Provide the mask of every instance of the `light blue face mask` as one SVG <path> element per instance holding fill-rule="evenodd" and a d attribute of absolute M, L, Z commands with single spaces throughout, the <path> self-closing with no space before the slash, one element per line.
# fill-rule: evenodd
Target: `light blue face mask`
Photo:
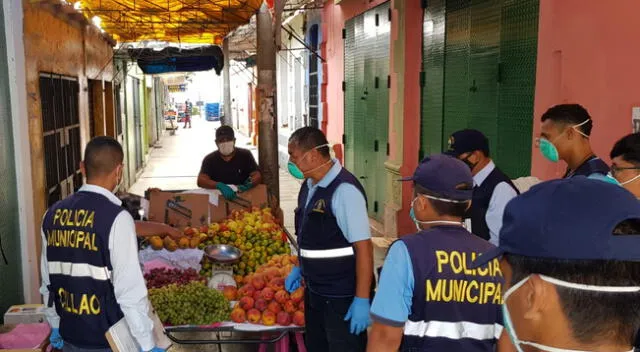
<path fill-rule="evenodd" d="M 510 317 L 507 304 L 507 300 L 514 292 L 525 284 L 531 277 L 530 275 L 508 289 L 504 295 L 502 309 L 504 326 L 514 346 L 518 352 L 524 352 L 522 345 L 531 346 L 539 350 L 549 352 L 590 352 L 588 351 L 576 350 L 552 347 L 533 342 L 521 340 L 518 337 Z M 580 284 L 568 282 L 543 275 L 538 275 L 541 279 L 554 285 L 578 290 L 599 292 L 620 293 L 627 293 L 640 292 L 640 287 L 636 286 L 599 286 Z M 627 352 L 633 352 L 633 349 Z"/>
<path fill-rule="evenodd" d="M 304 179 L 305 177 L 305 173 L 308 173 L 307 174 L 316 170 L 327 164 L 328 162 L 313 169 L 306 172 L 304 172 L 294 163 L 290 160 L 289 160 L 287 165 L 289 173 L 295 178 L 298 179 Z M 303 155 L 299 160 L 303 160 L 308 154 L 311 150 L 318 149 L 323 147 L 327 147 L 330 145 L 328 144 L 324 144 L 315 147 L 312 149 L 306 152 Z"/>
<path fill-rule="evenodd" d="M 595 173 L 588 176 L 589 179 L 599 180 L 600 181 L 613 184 L 616 185 L 621 186 L 620 182 L 616 179 L 609 172 L 607 175 L 603 175 L 598 173 Z"/>

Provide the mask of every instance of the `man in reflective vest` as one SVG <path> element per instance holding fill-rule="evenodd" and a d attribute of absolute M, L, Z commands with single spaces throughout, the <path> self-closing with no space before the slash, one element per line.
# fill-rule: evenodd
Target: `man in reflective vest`
<path fill-rule="evenodd" d="M 286 280 L 286 287 L 290 292 L 298 288 L 303 277 L 306 284 L 305 297 L 306 347 L 309 352 L 320 352 L 335 351 L 348 352 L 365 351 L 367 339 L 366 329 L 370 324 L 369 312 L 373 269 L 373 254 L 365 193 L 355 176 L 342 167 L 337 159 L 331 159 L 328 143 L 322 131 L 311 127 L 304 127 L 293 133 L 289 141 L 289 172 L 298 179 L 304 179 L 299 195 L 295 218 L 297 240 L 299 245 L 300 267 L 295 267 Z"/>
<path fill-rule="evenodd" d="M 123 151 L 121 146 L 114 138 L 101 136 L 92 139 L 86 147 L 81 169 L 86 178 L 86 183 L 78 192 L 55 204 L 45 214 L 41 230 L 43 245 L 41 263 L 42 285 L 40 290 L 48 307 L 46 313 L 47 319 L 52 329 L 50 340 L 53 346 L 64 351 L 111 351 L 104 333 L 124 316 L 142 351 L 164 351 L 154 346 L 153 324 L 148 314 L 150 308 L 147 291 L 138 260 L 135 226 L 131 215 L 121 207 L 121 201 L 113 194 L 118 188 L 123 172 Z"/>
<path fill-rule="evenodd" d="M 467 231 L 463 226 L 463 217 L 470 205 L 473 191 L 473 180 L 470 170 L 461 160 L 445 155 L 434 155 L 424 159 L 411 177 L 403 179 L 414 183 L 414 198 L 411 204 L 411 216 L 417 227 L 418 233 L 402 237 L 391 246 L 383 266 L 378 288 L 371 310 L 373 324 L 367 351 L 376 352 L 403 351 L 480 351 L 493 352 L 498 344 L 498 351 L 507 351 L 508 339 L 503 333 L 501 311 L 503 278 L 497 259 L 478 269 L 471 271 L 470 266 L 477 255 L 492 248 L 491 244 Z"/>

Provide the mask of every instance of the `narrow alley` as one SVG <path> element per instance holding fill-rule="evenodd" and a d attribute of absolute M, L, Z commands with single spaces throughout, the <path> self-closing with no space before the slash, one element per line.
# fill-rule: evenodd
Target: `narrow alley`
<path fill-rule="evenodd" d="M 204 157 L 217 149 L 215 143 L 215 129 L 220 126 L 220 122 L 207 121 L 202 117 L 197 115 L 192 118 L 192 128 L 184 129 L 182 123 L 174 136 L 167 131 L 163 132 L 163 135 L 151 149 L 144 167 L 139 173 L 137 180 L 128 190 L 127 192 L 143 196 L 146 190 L 150 188 L 159 188 L 163 190 L 188 190 L 197 188 L 197 177 Z M 280 169 L 280 204 L 283 211 L 285 224 L 290 233 L 294 234 L 294 220 L 293 213 L 297 205 L 297 196 L 300 186 L 300 181 L 296 180 L 283 169 Z M 257 162 L 258 158 L 258 148 L 250 144 L 250 138 L 240 132 L 236 134 L 236 146 L 251 150 Z"/>

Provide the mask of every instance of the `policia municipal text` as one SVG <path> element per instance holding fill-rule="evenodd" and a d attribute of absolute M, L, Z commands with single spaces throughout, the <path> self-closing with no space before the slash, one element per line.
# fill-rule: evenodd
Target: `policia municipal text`
<path fill-rule="evenodd" d="M 156 347 L 152 333 L 153 324 L 148 315 L 150 306 L 147 296 L 147 291 L 138 260 L 135 224 L 131 215 L 121 207 L 121 201 L 113 194 L 117 189 L 123 173 L 123 149 L 117 141 L 109 137 L 97 137 L 88 142 L 81 167 L 87 183 L 76 193 L 53 205 L 44 216 L 41 230 L 43 247 L 41 262 L 42 284 L 40 291 L 48 307 L 46 313 L 47 319 L 52 329 L 50 340 L 53 346 L 66 352 L 85 351 L 110 351 L 105 332 L 118 321 L 125 318 L 142 351 L 164 351 Z"/>

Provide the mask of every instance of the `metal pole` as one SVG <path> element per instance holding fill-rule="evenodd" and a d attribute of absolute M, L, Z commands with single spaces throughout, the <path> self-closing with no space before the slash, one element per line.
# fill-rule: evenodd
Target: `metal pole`
<path fill-rule="evenodd" d="M 220 123 L 223 125 L 227 125 L 232 126 L 231 104 L 230 79 L 230 70 L 229 47 L 229 40 L 226 36 L 223 41 L 223 53 L 224 57 L 223 78 L 223 100 L 224 116 Z"/>
<path fill-rule="evenodd" d="M 271 201 L 271 207 L 275 209 L 279 208 L 279 180 L 277 110 L 276 103 L 276 45 L 274 27 L 271 13 L 266 4 L 263 3 L 257 15 L 257 57 L 258 83 L 256 100 L 258 109 L 258 134 L 259 162 L 263 176 Z"/>

